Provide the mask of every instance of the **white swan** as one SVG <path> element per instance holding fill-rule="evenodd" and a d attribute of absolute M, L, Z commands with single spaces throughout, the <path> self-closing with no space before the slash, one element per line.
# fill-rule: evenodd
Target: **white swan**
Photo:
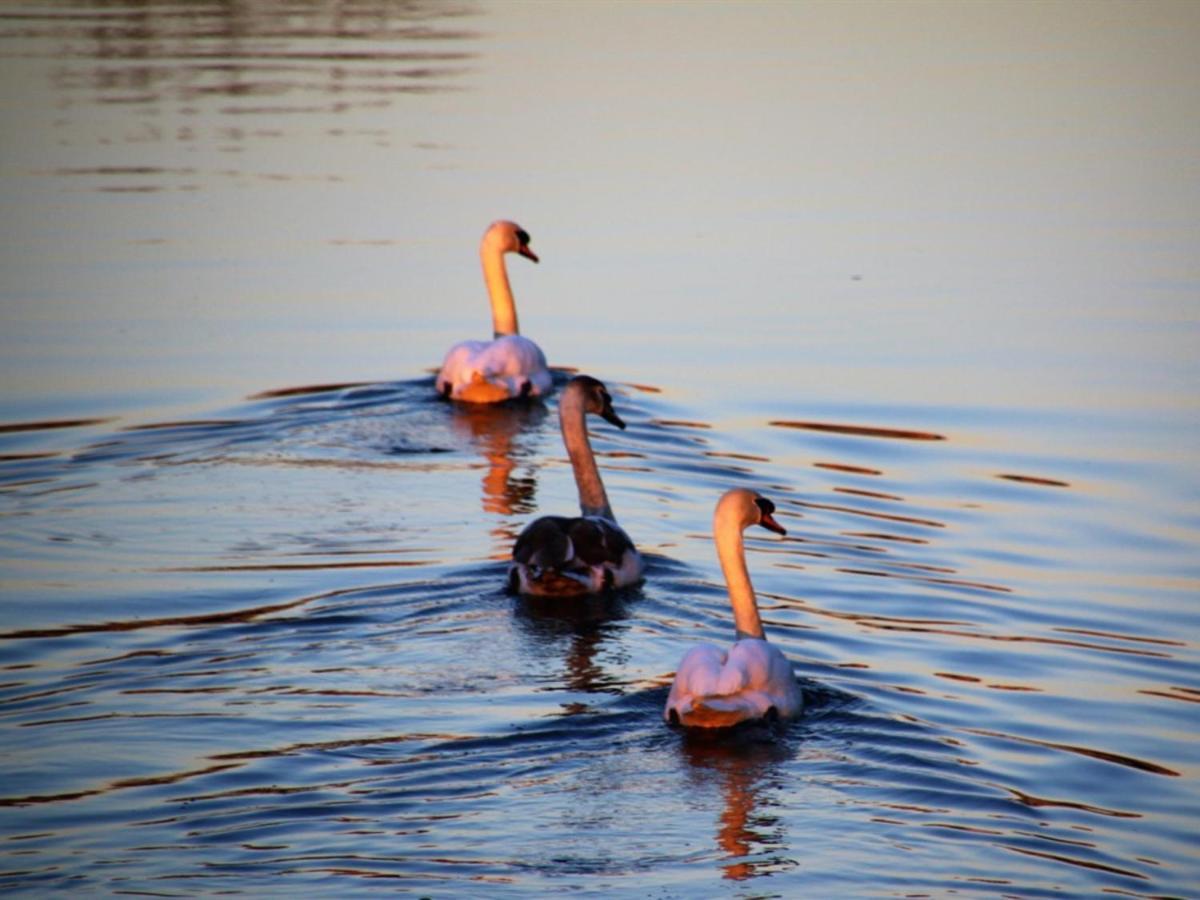
<path fill-rule="evenodd" d="M 478 403 L 501 402 L 512 398 L 544 395 L 551 391 L 552 381 L 543 352 L 534 342 L 519 334 L 517 315 L 504 261 L 504 253 L 515 252 L 537 263 L 538 258 L 529 247 L 530 235 L 514 222 L 502 220 L 492 223 L 481 240 L 480 256 L 493 316 L 494 339 L 490 341 L 467 340 L 452 346 L 446 354 L 436 381 L 437 392 L 449 399 Z"/>
<path fill-rule="evenodd" d="M 595 593 L 637 582 L 643 574 L 643 561 L 630 539 L 616 522 L 603 485 L 586 430 L 586 413 L 595 413 L 623 430 L 625 425 L 612 408 L 611 397 L 603 384 L 596 379 L 582 374 L 569 381 L 558 401 L 561 431 L 574 472 L 582 515 L 578 517 L 550 516 L 540 517 L 524 528 L 513 547 L 513 562 L 509 571 L 510 586 L 521 593 L 544 596 L 568 596 Z"/>
<path fill-rule="evenodd" d="M 773 519 L 774 503 L 746 488 L 727 491 L 716 504 L 713 528 L 718 557 L 727 583 L 738 638 L 728 653 L 708 643 L 694 647 L 681 659 L 663 714 L 668 723 L 700 728 L 721 728 L 756 719 L 788 718 L 800 714 L 804 699 L 788 659 L 766 639 L 746 564 L 742 531 L 754 523 L 783 535 L 787 532 Z"/>

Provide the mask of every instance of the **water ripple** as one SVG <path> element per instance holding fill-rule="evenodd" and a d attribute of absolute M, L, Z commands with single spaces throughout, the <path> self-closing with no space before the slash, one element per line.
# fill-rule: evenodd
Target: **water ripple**
<path fill-rule="evenodd" d="M 1077 871 L 1095 891 L 1178 884 L 1189 845 L 1169 790 L 1146 782 L 1188 783 L 1185 748 L 1102 731 L 1105 691 L 1155 704 L 1156 734 L 1179 727 L 1200 693 L 1184 674 L 1196 648 L 1159 624 L 1061 599 L 1062 542 L 1036 548 L 1018 535 L 1028 504 L 1064 525 L 1095 515 L 1102 492 L 1082 503 L 990 494 L 994 471 L 1069 471 L 982 465 L 967 447 L 943 476 L 945 441 L 913 441 L 934 455 L 794 458 L 795 450 L 731 438 L 655 392 L 612 383 L 628 431 L 592 435 L 610 493 L 649 562 L 645 585 L 567 608 L 505 592 L 505 556 L 528 517 L 575 503 L 550 403 L 488 411 L 462 410 L 437 400 L 428 378 L 390 384 L 344 384 L 275 389 L 202 419 L 9 432 L 0 477 L 8 476 L 5 515 L 22 527 L 3 536 L 20 577 L 38 585 L 40 561 L 106 559 L 113 597 L 127 578 L 147 588 L 112 607 L 95 603 L 90 565 L 38 625 L 8 624 L 0 725 L 22 736 L 0 788 L 0 807 L 15 813 L 1 885 L 23 889 L 148 890 L 203 883 L 256 893 L 283 882 L 298 890 L 364 894 L 382 879 L 428 894 L 466 885 L 519 897 L 557 885 L 606 885 L 623 894 L 653 875 L 690 894 L 771 875 L 858 895 L 877 882 L 840 867 L 850 846 L 875 859 L 883 841 L 892 873 L 923 890 L 1047 895 Z M 769 633 L 795 662 L 807 698 L 807 714 L 783 731 L 750 730 L 711 741 L 680 739 L 659 720 L 673 666 L 691 643 L 729 640 L 731 617 L 709 535 L 713 496 L 738 482 L 762 488 L 778 503 L 787 538 L 748 533 L 746 547 Z M 171 507 L 207 522 L 211 539 L 172 523 Z M 1064 682 L 1064 670 L 1104 686 L 1094 698 Z M 124 510 L 155 511 L 156 534 Z M 36 441 L 76 432 L 76 444 Z M 80 823 L 91 843 L 79 857 Z M 845 527 L 869 519 L 886 529 Z"/>

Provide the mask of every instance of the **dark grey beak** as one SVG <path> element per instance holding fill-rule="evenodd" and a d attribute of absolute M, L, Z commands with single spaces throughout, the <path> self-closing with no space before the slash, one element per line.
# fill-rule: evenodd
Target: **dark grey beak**
<path fill-rule="evenodd" d="M 612 407 L 610 400 L 606 397 L 603 409 L 600 416 L 610 423 L 623 430 L 627 427 Z"/>
<path fill-rule="evenodd" d="M 521 255 L 536 263 L 540 262 L 538 256 L 526 245 L 521 245 L 517 252 Z"/>

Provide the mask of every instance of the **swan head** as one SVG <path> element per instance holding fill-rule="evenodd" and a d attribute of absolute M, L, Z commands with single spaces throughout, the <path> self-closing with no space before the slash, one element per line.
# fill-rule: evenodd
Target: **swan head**
<path fill-rule="evenodd" d="M 728 491 L 719 499 L 715 514 L 715 519 L 731 518 L 738 523 L 743 530 L 753 525 L 759 525 L 780 535 L 786 535 L 786 531 L 774 518 L 776 507 L 772 501 L 752 490 L 741 488 L 736 488 Z"/>
<path fill-rule="evenodd" d="M 514 252 L 531 260 L 535 263 L 539 262 L 539 257 L 528 247 L 531 240 L 529 233 L 514 222 L 506 220 L 499 220 L 490 224 L 481 241 L 481 253 L 492 253 L 499 256 L 510 252 Z"/>
<path fill-rule="evenodd" d="M 598 415 L 610 423 L 623 430 L 626 426 L 622 419 L 616 413 L 612 405 L 612 399 L 605 385 L 597 379 L 586 375 L 578 375 L 571 379 L 565 390 L 581 395 L 585 412 Z"/>

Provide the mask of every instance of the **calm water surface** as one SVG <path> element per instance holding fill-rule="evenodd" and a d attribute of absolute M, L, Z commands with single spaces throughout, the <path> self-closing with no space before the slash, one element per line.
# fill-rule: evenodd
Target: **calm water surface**
<path fill-rule="evenodd" d="M 218 4 L 10 4 L 0 7 L 2 278 L 0 282 L 0 887 L 10 894 L 530 896 L 1199 896 L 1200 529 L 1198 308 L 1200 16 L 1190 5 L 890 5 Z M 488 331 L 474 245 L 490 219 L 520 220 L 543 263 L 510 262 L 523 328 L 546 348 L 560 386 L 575 368 L 606 380 L 629 429 L 592 428 L 615 512 L 650 562 L 644 586 L 567 607 L 506 594 L 504 560 L 524 522 L 576 506 L 554 404 L 472 411 L 435 400 L 430 370 L 450 341 Z M 676 662 L 691 643 L 731 639 L 731 617 L 708 531 L 716 497 L 743 484 L 775 500 L 788 537 L 750 533 L 747 553 L 770 636 L 793 661 L 809 706 L 790 726 L 700 741 L 665 728 L 659 716 Z"/>

